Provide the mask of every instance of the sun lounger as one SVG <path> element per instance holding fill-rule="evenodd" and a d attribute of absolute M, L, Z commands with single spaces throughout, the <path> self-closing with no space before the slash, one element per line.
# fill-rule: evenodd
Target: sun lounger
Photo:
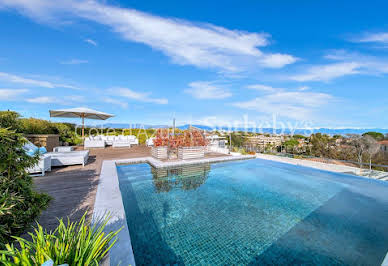
<path fill-rule="evenodd" d="M 33 167 L 27 169 L 28 173 L 34 174 L 30 176 L 35 176 L 39 175 L 44 176 L 46 171 L 51 171 L 51 156 L 46 154 L 42 154 L 40 159 L 38 163 Z M 41 174 L 36 174 L 39 173 Z"/>
<path fill-rule="evenodd" d="M 33 176 L 38 175 L 37 173 L 40 173 L 40 175 L 44 176 L 46 171 L 51 171 L 51 157 L 47 154 L 47 150 L 43 147 L 38 147 L 29 141 L 26 141 L 26 142 L 23 147 L 27 155 L 32 156 L 30 157 L 34 156 L 38 153 L 40 154 L 40 158 L 38 163 L 32 167 L 27 169 L 27 172 L 33 174 Z"/>
<path fill-rule="evenodd" d="M 69 152 L 74 150 L 74 147 L 70 146 L 57 146 L 59 147 L 54 147 L 53 150 L 53 152 Z"/>

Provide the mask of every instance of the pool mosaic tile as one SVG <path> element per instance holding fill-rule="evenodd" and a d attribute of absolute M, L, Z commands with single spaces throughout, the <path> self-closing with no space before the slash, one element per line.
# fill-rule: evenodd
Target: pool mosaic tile
<path fill-rule="evenodd" d="M 347 230 L 343 244 L 358 242 L 373 244 L 377 236 L 372 232 L 376 225 L 388 227 L 388 210 L 381 206 L 388 206 L 388 199 L 384 193 L 388 193 L 388 186 L 336 174 L 261 160 L 250 160 L 206 165 L 194 165 L 170 169 L 154 169 L 147 164 L 117 166 L 119 181 L 136 263 L 140 265 L 213 265 L 282 264 L 288 261 L 315 263 L 324 257 L 308 256 L 317 253 L 317 247 L 330 244 L 324 236 L 328 231 L 323 231 L 321 215 L 325 208 L 334 212 L 348 214 L 346 226 L 336 226 L 337 217 L 331 217 L 329 227 L 333 230 Z M 350 200 L 360 197 L 371 197 L 382 202 L 376 210 L 383 213 L 371 220 L 371 224 L 365 223 L 362 233 L 358 236 L 354 234 L 356 226 L 355 222 L 347 208 L 354 208 L 356 214 L 360 204 L 333 204 L 341 195 Z M 343 258 L 333 253 L 332 263 L 344 264 L 350 263 L 349 254 L 357 255 L 358 250 L 349 250 Z M 384 248 L 388 249 L 388 235 L 380 234 L 380 241 L 387 241 L 377 253 L 381 255 Z M 360 194 L 360 185 L 364 186 L 363 195 Z M 315 248 L 310 255 L 308 245 Z M 304 257 L 298 261 L 296 254 Z M 303 236 L 303 229 L 310 233 Z M 299 234 L 293 233 L 296 229 Z"/>

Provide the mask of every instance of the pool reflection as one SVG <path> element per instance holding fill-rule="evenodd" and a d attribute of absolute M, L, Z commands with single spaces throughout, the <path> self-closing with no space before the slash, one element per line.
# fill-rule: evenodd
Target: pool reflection
<path fill-rule="evenodd" d="M 153 178 L 153 182 L 155 189 L 157 193 L 168 192 L 174 189 L 190 190 L 194 190 L 198 188 L 205 183 L 208 177 L 210 170 L 210 164 L 202 164 L 200 165 L 190 165 L 181 167 L 169 168 L 159 168 L 159 169 L 152 167 L 151 171 Z"/>

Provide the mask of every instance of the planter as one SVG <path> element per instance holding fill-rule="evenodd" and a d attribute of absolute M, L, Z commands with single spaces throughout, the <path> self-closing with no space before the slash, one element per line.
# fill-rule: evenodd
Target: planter
<path fill-rule="evenodd" d="M 151 151 L 152 157 L 159 159 L 167 159 L 168 155 L 168 150 L 167 146 L 156 146 L 158 147 L 153 146 Z"/>
<path fill-rule="evenodd" d="M 178 159 L 184 160 L 189 159 L 204 158 L 205 151 L 205 147 L 203 146 L 199 146 L 195 147 L 179 147 L 178 150 Z"/>

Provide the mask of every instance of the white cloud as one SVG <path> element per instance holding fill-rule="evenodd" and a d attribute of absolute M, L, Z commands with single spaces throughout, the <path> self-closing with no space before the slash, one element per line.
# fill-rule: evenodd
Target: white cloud
<path fill-rule="evenodd" d="M 280 88 L 276 88 L 271 86 L 260 84 L 252 84 L 245 87 L 247 88 L 263 92 L 268 92 L 266 93 L 272 92 L 276 92 L 285 91 L 288 89 Z M 294 89 L 296 90 L 303 91 L 310 89 L 309 88 L 308 86 L 303 86 L 298 88 Z"/>
<path fill-rule="evenodd" d="M 378 33 L 369 33 L 365 34 L 361 37 L 352 39 L 352 41 L 356 42 L 367 43 L 377 43 L 388 44 L 388 32 L 380 32 Z"/>
<path fill-rule="evenodd" d="M 19 96 L 24 94 L 29 91 L 26 89 L 0 89 L 0 100 L 4 101 L 9 100 L 13 100 Z"/>
<path fill-rule="evenodd" d="M 58 103 L 58 102 L 57 98 L 53 97 L 46 96 L 42 96 L 40 97 L 36 97 L 27 99 L 26 101 L 30 103 L 49 104 L 47 103 Z"/>
<path fill-rule="evenodd" d="M 14 9 L 40 22 L 59 23 L 68 17 L 73 18 L 81 18 L 90 20 L 107 26 L 120 35 L 123 39 L 144 44 L 162 52 L 171 58 L 174 63 L 184 65 L 192 65 L 205 68 L 216 68 L 226 71 L 236 71 L 241 70 L 248 65 L 277 68 L 293 63 L 297 60 L 294 56 L 280 53 L 266 54 L 257 48 L 269 45 L 269 35 L 264 33 L 253 33 L 236 30 L 232 30 L 205 23 L 193 23 L 185 20 L 172 18 L 165 18 L 130 9 L 122 8 L 91 0 L 87 1 L 80 1 L 70 0 L 66 1 L 42 0 L 0 0 L 0 5 Z"/>
<path fill-rule="evenodd" d="M 248 85 L 247 88 L 257 90 L 259 91 L 270 92 L 276 91 L 283 90 L 283 88 L 275 88 L 267 85 L 259 84 L 255 84 L 251 85 Z"/>
<path fill-rule="evenodd" d="M 305 91 L 310 89 L 310 87 L 308 86 L 301 86 L 303 87 L 299 87 L 298 90 L 301 91 Z"/>
<path fill-rule="evenodd" d="M 258 112 L 268 114 L 276 114 L 280 116 L 296 119 L 310 119 L 313 111 L 319 107 L 325 105 L 332 99 L 332 95 L 322 93 L 295 91 L 289 92 L 285 91 L 268 94 L 248 101 L 232 103 L 235 106 L 244 109 L 257 111 Z"/>
<path fill-rule="evenodd" d="M 266 55 L 260 60 L 262 64 L 270 68 L 281 68 L 285 66 L 286 65 L 295 63 L 299 59 L 293 56 L 284 54 L 270 54 Z"/>
<path fill-rule="evenodd" d="M 75 102 L 84 102 L 85 100 L 84 96 L 74 95 L 69 95 L 71 96 L 66 96 L 59 98 L 60 97 L 48 96 L 42 96 L 31 98 L 26 99 L 26 101 L 30 103 L 49 104 L 72 105 Z"/>
<path fill-rule="evenodd" d="M 380 74 L 384 74 L 388 73 L 388 58 L 381 56 L 378 57 L 355 52 L 349 52 L 345 50 L 334 50 L 325 56 L 326 59 L 347 62 L 357 62 L 360 66 L 359 73 L 362 74 L 375 75 Z"/>
<path fill-rule="evenodd" d="M 71 95 L 67 96 L 64 96 L 63 99 L 69 104 L 71 104 L 71 102 L 84 102 L 86 100 L 84 96 L 78 95 Z"/>
<path fill-rule="evenodd" d="M 289 76 L 289 79 L 297 81 L 328 81 L 337 78 L 350 75 L 379 75 L 388 73 L 388 58 L 381 56 L 378 57 L 354 52 L 349 52 L 345 50 L 333 50 L 324 56 L 324 58 L 331 61 L 336 61 L 324 65 L 310 66 L 302 73 Z"/>
<path fill-rule="evenodd" d="M 143 102 L 153 103 L 160 104 L 167 104 L 168 100 L 164 98 L 154 98 L 150 97 L 151 93 L 136 92 L 127 88 L 115 88 L 110 90 L 114 93 L 115 96 L 127 97 L 126 98 L 135 100 Z"/>
<path fill-rule="evenodd" d="M 191 94 L 194 98 L 201 99 L 223 99 L 232 96 L 232 93 L 231 93 L 227 90 L 220 87 L 214 85 L 210 82 L 206 82 L 199 81 L 195 82 L 191 82 L 189 85 L 190 88 L 189 88 L 185 90 L 185 93 Z"/>
<path fill-rule="evenodd" d="M 87 60 L 75 59 L 71 59 L 71 60 L 59 62 L 62 64 L 75 65 L 80 64 L 84 64 L 89 62 Z"/>
<path fill-rule="evenodd" d="M 104 100 L 103 101 L 107 103 L 117 105 L 124 109 L 126 109 L 128 107 L 128 103 L 126 102 L 111 98 L 107 97 L 109 98 L 104 98 Z"/>
<path fill-rule="evenodd" d="M 0 72 L 0 78 L 1 80 L 13 83 L 18 83 L 28 85 L 36 86 L 41 87 L 52 88 L 56 87 L 52 83 L 47 81 L 43 81 L 26 78 L 8 73 Z"/>
<path fill-rule="evenodd" d="M 338 63 L 334 63 L 325 65 L 313 66 L 308 69 L 306 73 L 294 75 L 289 78 L 296 81 L 328 81 L 332 79 L 342 77 L 342 76 L 358 74 L 360 73 L 361 64 L 357 62 L 342 62 Z"/>
<path fill-rule="evenodd" d="M 91 39 L 85 39 L 84 41 L 94 46 L 97 46 L 98 45 L 97 42 Z"/>
<path fill-rule="evenodd" d="M 77 87 L 70 85 L 65 84 L 55 83 L 48 81 L 38 80 L 24 77 L 8 73 L 2 72 L 0 72 L 0 80 L 11 83 L 15 83 L 27 85 L 32 86 L 48 88 L 63 88 L 78 89 Z"/>

